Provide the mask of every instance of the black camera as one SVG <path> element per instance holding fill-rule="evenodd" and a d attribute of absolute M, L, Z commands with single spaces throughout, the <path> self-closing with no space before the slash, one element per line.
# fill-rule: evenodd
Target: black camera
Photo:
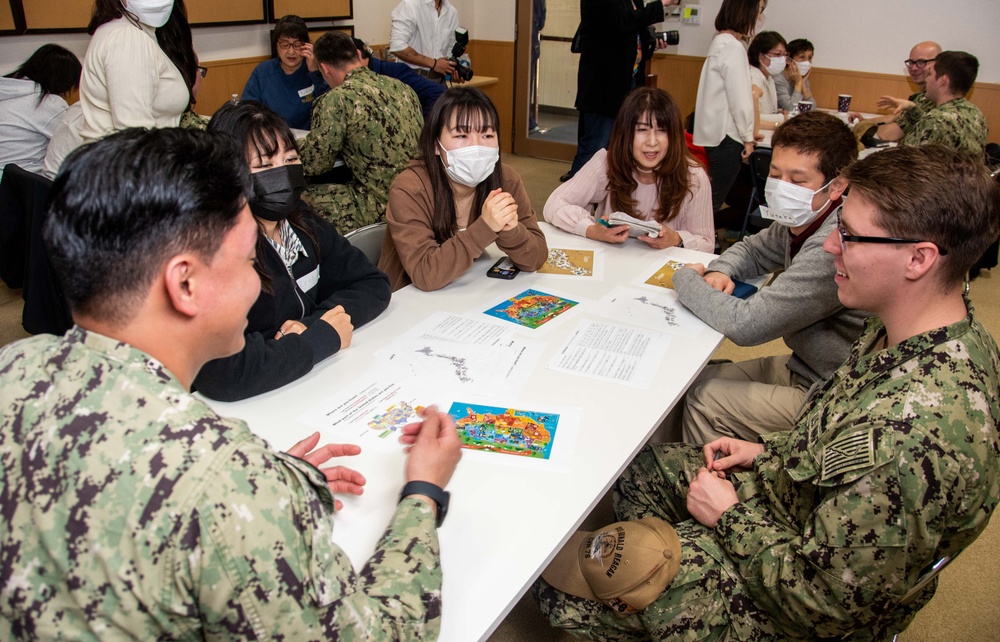
<path fill-rule="evenodd" d="M 465 54 L 466 48 L 469 42 L 469 38 L 467 29 L 460 27 L 454 31 L 456 40 L 452 50 L 452 55 L 447 59 L 455 64 L 457 74 L 463 81 L 469 81 L 473 77 L 474 73 L 470 66 L 459 60 L 460 57 Z"/>
<path fill-rule="evenodd" d="M 650 27 L 650 35 L 654 38 L 662 41 L 667 45 L 679 45 L 679 31 L 675 30 L 656 32 Z"/>

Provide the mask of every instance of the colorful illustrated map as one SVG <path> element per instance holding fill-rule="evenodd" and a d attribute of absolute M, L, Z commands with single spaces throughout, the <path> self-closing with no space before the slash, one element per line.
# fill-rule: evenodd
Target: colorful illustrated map
<path fill-rule="evenodd" d="M 588 277 L 593 276 L 594 266 L 594 250 L 582 250 L 550 248 L 546 262 L 537 272 L 542 273 Z"/>
<path fill-rule="evenodd" d="M 577 305 L 577 302 L 541 292 L 529 289 L 485 311 L 485 314 L 518 324 L 533 329 L 537 328 Z"/>
<path fill-rule="evenodd" d="M 660 268 L 651 276 L 644 283 L 673 290 L 673 285 L 672 278 L 676 270 L 683 267 L 685 263 L 678 261 L 670 260 Z"/>
<path fill-rule="evenodd" d="M 389 406 L 384 413 L 376 414 L 368 423 L 369 428 L 379 433 L 377 438 L 384 439 L 399 431 L 405 425 L 414 421 L 419 421 L 418 411 L 423 409 L 419 406 L 414 407 L 405 401 L 400 401 Z"/>
<path fill-rule="evenodd" d="M 539 459 L 549 459 L 560 415 L 515 409 L 454 402 L 448 412 L 455 418 L 462 444 L 465 448 Z"/>

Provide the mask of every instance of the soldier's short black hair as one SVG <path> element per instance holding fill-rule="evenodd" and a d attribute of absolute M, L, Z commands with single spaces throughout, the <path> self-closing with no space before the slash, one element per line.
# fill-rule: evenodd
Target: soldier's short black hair
<path fill-rule="evenodd" d="M 338 68 L 358 59 L 358 49 L 352 37 L 341 31 L 334 30 L 325 33 L 319 37 L 313 47 L 314 55 L 317 61 Z"/>
<path fill-rule="evenodd" d="M 134 127 L 76 149 L 64 163 L 52 187 L 44 236 L 49 255 L 73 311 L 119 326 L 131 320 L 148 293 L 157 272 L 171 256 L 190 251 L 210 261 L 220 247 L 224 236 L 236 223 L 251 189 L 245 154 L 225 134 L 172 128 L 147 130 Z"/>
<path fill-rule="evenodd" d="M 960 51 L 943 51 L 937 55 L 933 63 L 934 67 L 934 73 L 936 77 L 947 76 L 949 80 L 950 90 L 964 97 L 970 91 L 977 77 L 980 63 L 976 57 L 968 53 Z"/>

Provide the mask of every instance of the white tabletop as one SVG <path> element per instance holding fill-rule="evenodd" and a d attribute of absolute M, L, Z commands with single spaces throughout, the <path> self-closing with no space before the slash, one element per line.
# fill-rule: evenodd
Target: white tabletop
<path fill-rule="evenodd" d="M 581 318 L 601 319 L 590 314 L 601 297 L 617 285 L 631 283 L 638 275 L 648 276 L 650 264 L 671 259 L 706 262 L 712 255 L 676 248 L 657 251 L 632 238 L 623 246 L 600 243 L 565 233 L 542 222 L 550 248 L 601 249 L 605 258 L 604 281 L 522 273 L 510 282 L 486 277 L 486 271 L 501 254 L 494 245 L 458 280 L 440 291 L 425 293 L 411 286 L 394 294 L 387 312 L 356 332 L 350 348 L 323 362 L 304 378 L 273 392 L 238 403 L 210 403 L 222 415 L 240 417 L 276 448 L 285 449 L 314 430 L 295 418 L 334 390 L 348 385 L 371 365 L 373 352 L 438 310 L 459 313 L 485 309 L 528 288 L 576 298 L 581 303 L 558 321 L 536 337 L 547 345 L 517 402 L 524 408 L 546 404 L 581 408 L 578 438 L 568 470 L 528 469 L 464 457 L 449 485 L 452 496 L 448 519 L 439 532 L 444 580 L 442 641 L 468 642 L 488 637 L 628 464 L 720 344 L 723 336 L 700 322 L 698 336 L 675 336 L 651 386 L 645 389 L 548 370 L 546 366 Z M 404 456 L 401 452 L 367 452 L 340 462 L 362 472 L 368 480 L 364 495 L 342 497 L 345 507 L 338 515 L 335 538 L 358 570 L 366 563 L 392 514 L 403 480 Z"/>

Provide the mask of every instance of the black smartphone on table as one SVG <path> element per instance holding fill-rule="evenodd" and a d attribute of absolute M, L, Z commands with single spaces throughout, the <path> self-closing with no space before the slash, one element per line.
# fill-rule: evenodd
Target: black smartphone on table
<path fill-rule="evenodd" d="M 514 265 L 510 258 L 505 256 L 496 262 L 487 272 L 487 277 L 498 278 L 508 280 L 513 279 L 521 270 L 515 265 Z"/>

